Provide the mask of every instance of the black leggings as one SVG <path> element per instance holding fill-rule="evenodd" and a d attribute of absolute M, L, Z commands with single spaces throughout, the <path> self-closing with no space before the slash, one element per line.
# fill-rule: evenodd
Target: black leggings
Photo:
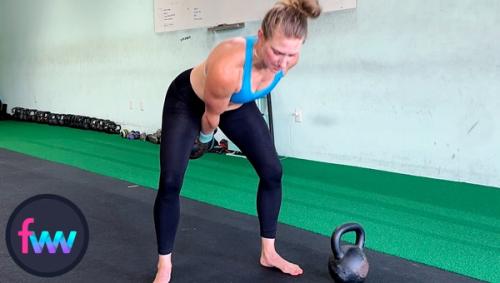
<path fill-rule="evenodd" d="M 168 254 L 172 251 L 180 214 L 179 196 L 193 143 L 201 128 L 201 118 L 205 109 L 204 103 L 194 92 L 190 83 L 190 77 L 191 69 L 180 74 L 172 83 L 168 89 L 163 109 L 162 130 L 160 153 L 160 174 L 159 187 L 154 207 L 154 216 L 159 254 Z M 246 104 L 235 110 L 225 112 L 220 117 L 219 127 L 230 140 L 245 154 L 260 178 L 257 195 L 257 210 L 260 226 L 260 235 L 265 238 L 275 238 L 277 225 L 277 220 L 281 204 L 282 193 L 281 189 L 282 169 L 278 156 L 267 125 L 255 103 L 251 102 Z"/>

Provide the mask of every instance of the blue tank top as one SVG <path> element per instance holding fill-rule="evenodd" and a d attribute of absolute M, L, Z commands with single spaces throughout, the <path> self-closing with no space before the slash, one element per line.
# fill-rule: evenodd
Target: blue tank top
<path fill-rule="evenodd" d="M 270 85 L 263 89 L 252 92 L 251 87 L 251 74 L 252 68 L 253 46 L 257 39 L 257 36 L 246 36 L 246 45 L 245 60 L 243 70 L 243 80 L 242 85 L 240 91 L 232 95 L 230 101 L 234 103 L 247 103 L 263 97 L 269 94 L 272 90 L 277 84 L 283 76 L 282 69 L 277 73 L 274 78 Z"/>

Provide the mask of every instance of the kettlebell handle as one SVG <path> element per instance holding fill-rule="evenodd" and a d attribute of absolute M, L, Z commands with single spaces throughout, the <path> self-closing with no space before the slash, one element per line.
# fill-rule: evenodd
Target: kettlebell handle
<path fill-rule="evenodd" d="M 340 247 L 340 241 L 343 234 L 354 231 L 356 234 L 356 241 L 355 245 L 361 250 L 363 249 L 365 240 L 365 234 L 364 230 L 360 224 L 354 223 L 346 223 L 337 228 L 334 232 L 331 238 L 331 246 L 334 257 L 338 260 L 342 259 L 344 256 L 344 254 Z"/>

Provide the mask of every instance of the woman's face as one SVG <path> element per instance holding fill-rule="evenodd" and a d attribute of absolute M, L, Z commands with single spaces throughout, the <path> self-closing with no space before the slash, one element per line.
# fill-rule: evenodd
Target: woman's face
<path fill-rule="evenodd" d="M 277 30 L 270 39 L 264 39 L 262 31 L 259 30 L 259 40 L 262 40 L 262 51 L 264 63 L 268 69 L 275 73 L 281 70 L 286 71 L 297 63 L 299 58 L 299 54 L 304 41 L 303 38 L 286 38 L 281 31 Z"/>

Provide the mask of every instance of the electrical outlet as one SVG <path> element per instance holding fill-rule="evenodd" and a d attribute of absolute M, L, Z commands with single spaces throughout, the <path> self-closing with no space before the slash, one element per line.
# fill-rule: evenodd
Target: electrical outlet
<path fill-rule="evenodd" d="M 291 114 L 295 117 L 294 118 L 296 123 L 301 123 L 303 119 L 303 117 L 302 110 L 299 109 L 295 109 L 295 112 Z"/>

